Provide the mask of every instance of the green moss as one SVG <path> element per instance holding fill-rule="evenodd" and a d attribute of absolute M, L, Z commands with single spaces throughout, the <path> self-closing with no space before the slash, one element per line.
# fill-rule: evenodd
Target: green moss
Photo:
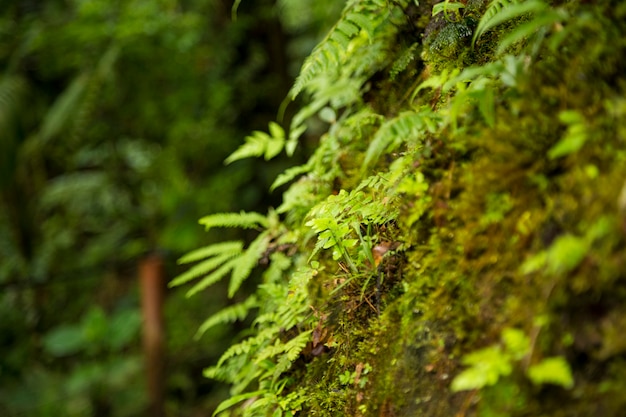
<path fill-rule="evenodd" d="M 525 15 L 487 32 L 472 49 L 471 37 L 486 7 L 486 2 L 469 2 L 458 19 L 411 17 L 380 26 L 386 40 L 375 51 L 386 54 L 364 79 L 361 102 L 354 101 L 328 129 L 304 176 L 285 193 L 287 236 L 313 270 L 301 309 L 313 308 L 310 317 L 289 330 L 297 335 L 310 329 L 313 339 L 289 371 L 283 396 L 303 391 L 297 409 L 305 416 L 513 416 L 620 415 L 625 401 L 617 394 L 626 384 L 624 375 L 626 279 L 626 125 L 626 60 L 626 8 L 618 3 L 567 2 L 558 7 L 564 21 L 537 28 L 544 36 L 532 36 L 516 43 L 503 59 L 493 56 L 500 40 L 514 28 L 533 19 Z M 500 348 L 504 329 L 516 329 L 529 343 L 523 355 L 506 357 L 507 369 L 476 391 L 453 392 L 449 385 L 466 367 L 462 358 L 485 347 Z M 530 372 L 535 365 L 544 363 L 561 366 L 560 379 Z M 285 281 L 291 284 L 298 273 L 286 268 Z M 375 137 L 386 146 L 370 152 Z M 469 66 L 469 70 L 450 83 L 450 76 Z M 421 58 L 414 42 L 422 35 Z M 316 97 L 329 92 L 320 86 Z M 404 13 L 415 9 L 404 4 Z"/>

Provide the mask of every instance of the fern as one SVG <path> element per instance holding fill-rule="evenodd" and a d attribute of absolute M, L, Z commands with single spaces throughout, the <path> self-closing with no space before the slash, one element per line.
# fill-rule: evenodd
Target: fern
<path fill-rule="evenodd" d="M 484 33 L 505 22 L 527 14 L 533 14 L 542 12 L 548 7 L 543 1 L 535 0 L 520 2 L 516 0 L 493 0 L 490 4 L 477 26 L 472 39 L 472 48 L 476 42 Z"/>
<path fill-rule="evenodd" d="M 346 60 L 351 41 L 358 36 L 362 36 L 370 40 L 374 38 L 376 29 L 387 16 L 386 5 L 384 1 L 368 0 L 362 0 L 348 5 L 344 11 L 342 16 L 328 34 L 306 59 L 290 92 L 292 99 L 296 97 L 302 90 L 306 89 L 314 78 L 321 74 L 336 72 Z M 363 11 L 370 11 L 365 17 Z"/>
<path fill-rule="evenodd" d="M 216 227 L 235 227 L 247 229 L 252 229 L 260 227 L 268 227 L 268 221 L 266 217 L 258 213 L 252 212 L 242 212 L 238 213 L 219 213 L 203 217 L 199 221 L 200 224 L 204 225 L 206 230 Z"/>
<path fill-rule="evenodd" d="M 251 309 L 258 306 L 258 301 L 256 296 L 252 295 L 243 302 L 232 305 L 221 310 L 205 320 L 198 329 L 194 337 L 197 340 L 208 330 L 218 325 L 231 323 L 243 320 Z"/>
<path fill-rule="evenodd" d="M 247 136 L 245 139 L 246 142 L 242 145 L 224 161 L 227 164 L 246 158 L 264 156 L 265 160 L 269 160 L 273 158 L 281 152 L 285 145 L 285 132 L 281 126 L 274 122 L 269 122 L 269 130 L 270 134 L 260 131 L 254 131 L 252 135 Z"/>
<path fill-rule="evenodd" d="M 178 260 L 179 265 L 193 262 L 216 255 L 231 252 L 239 253 L 243 248 L 243 243 L 239 241 L 228 241 L 203 247 L 193 251 L 185 255 Z"/>
<path fill-rule="evenodd" d="M 243 246 L 241 242 L 229 242 L 239 246 L 230 250 L 218 253 L 213 257 L 200 263 L 195 265 L 184 273 L 178 276 L 170 282 L 170 286 L 176 286 L 184 284 L 193 279 L 206 274 L 212 271 L 230 259 L 241 254 Z"/>
<path fill-rule="evenodd" d="M 269 243 L 270 239 L 269 231 L 267 231 L 262 233 L 255 239 L 241 256 L 237 258 L 237 262 L 233 270 L 228 289 L 228 296 L 233 297 L 235 293 L 239 288 L 244 280 L 248 277 L 253 269 L 257 265 L 258 260 L 265 251 Z"/>
<path fill-rule="evenodd" d="M 416 142 L 416 140 L 426 132 L 434 132 L 437 128 L 434 116 L 430 109 L 426 108 L 419 112 L 406 112 L 384 123 L 374 136 L 367 150 L 362 166 L 362 173 L 378 159 L 383 152 L 391 152 L 398 148 L 401 144 L 411 141 Z"/>

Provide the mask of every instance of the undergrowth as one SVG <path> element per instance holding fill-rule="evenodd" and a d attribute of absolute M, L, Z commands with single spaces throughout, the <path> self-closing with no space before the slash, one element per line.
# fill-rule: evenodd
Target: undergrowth
<path fill-rule="evenodd" d="M 207 319 L 198 335 L 215 325 L 241 320 L 254 312 L 252 326 L 204 375 L 231 383 L 232 395 L 213 414 L 239 416 L 354 416 L 573 415 L 618 415 L 626 404 L 620 393 L 626 386 L 625 300 L 626 170 L 625 86 L 626 8 L 621 2 L 470 1 L 425 2 L 370 0 L 349 0 L 339 21 L 306 60 L 289 96 L 304 95 L 306 103 L 292 119 L 287 132 L 275 122 L 267 132 L 255 132 L 226 162 L 259 155 L 269 159 L 284 151 L 291 156 L 310 124 L 327 126 L 307 164 L 286 169 L 271 187 L 283 191 L 283 204 L 267 213 L 213 213 L 200 221 L 207 227 L 246 227 L 259 232 L 252 242 L 222 242 L 194 251 L 180 260 L 197 264 L 171 282 L 176 286 L 196 279 L 189 296 L 230 275 L 229 298 L 234 296 L 255 267 L 263 270 L 263 280 L 253 295 Z"/>

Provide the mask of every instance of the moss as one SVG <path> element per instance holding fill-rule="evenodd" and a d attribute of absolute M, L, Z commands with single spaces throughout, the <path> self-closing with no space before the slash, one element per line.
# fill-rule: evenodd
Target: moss
<path fill-rule="evenodd" d="M 289 395 L 302 388 L 301 414 L 315 416 L 512 416 L 621 415 L 625 401 L 617 393 L 626 386 L 625 365 L 626 242 L 626 105 L 623 98 L 626 91 L 626 7 L 618 3 L 562 2 L 564 20 L 543 29 L 547 36 L 530 38 L 513 46 L 512 54 L 497 61 L 493 54 L 500 39 L 520 24 L 534 21 L 529 15 L 491 30 L 472 48 L 471 37 L 487 2 L 470 0 L 458 18 L 411 16 L 417 6 L 404 7 L 407 18 L 385 26 L 385 38 L 397 38 L 377 50 L 388 54 L 387 66 L 378 66 L 363 86 L 363 100 L 331 126 L 312 161 L 315 168 L 284 194 L 292 205 L 286 208 L 288 225 L 301 240 L 297 247 L 316 268 L 308 290 L 312 318 L 290 330 L 296 334 L 312 325 L 313 339 L 289 372 L 285 390 Z M 472 391 L 454 392 L 449 385 L 466 367 L 468 354 L 487 347 L 503 352 L 502 331 L 515 328 L 529 342 L 521 357 L 505 356 L 506 370 Z M 370 171 L 362 166 L 372 139 L 383 124 L 400 114 L 419 111 L 429 114 L 423 127 L 393 132 L 403 145 L 392 144 Z M 327 205 L 325 215 L 345 222 L 341 241 L 310 238 L 315 235 L 302 224 L 317 214 L 310 206 L 321 201 Z M 539 383 L 528 376 L 531 368 L 550 357 L 566 361 L 575 383 Z M 447 88 L 439 79 L 447 70 L 487 64 L 491 70 Z M 411 47 L 414 59 L 396 64 Z M 433 84 L 414 95 L 416 87 L 425 80 Z M 347 198 L 356 189 L 368 199 Z M 415 42 L 423 36 L 420 57 Z M 340 245 L 342 253 L 334 257 L 331 250 Z M 362 213 L 376 211 L 375 221 Z"/>
<path fill-rule="evenodd" d="M 431 182 L 429 215 L 409 230 L 400 230 L 397 239 L 408 243 L 405 263 L 401 268 L 403 292 L 388 305 L 379 319 L 372 315 L 343 317 L 351 323 L 357 319 L 360 339 L 350 344 L 350 352 L 337 351 L 332 360 L 349 362 L 349 367 L 368 362 L 373 369 L 366 390 L 349 389 L 343 415 L 408 416 L 486 415 L 490 416 L 539 415 L 619 415 L 625 402 L 614 394 L 623 386 L 624 353 L 623 292 L 616 291 L 626 279 L 625 239 L 615 207 L 625 177 L 623 123 L 610 113 L 624 92 L 623 41 L 603 44 L 598 39 L 624 37 L 623 26 L 607 16 L 601 6 L 589 6 L 582 11 L 572 8 L 573 15 L 590 13 L 597 17 L 564 43 L 564 52 L 536 62 L 497 110 L 497 124 L 491 129 L 472 116 L 465 118 L 465 130 L 450 137 L 465 144 L 466 152 L 455 152 L 448 141 L 428 160 L 419 160 L 419 166 Z M 548 355 L 564 355 L 571 365 L 577 384 L 572 391 L 550 386 L 535 387 L 523 376 L 523 369 L 478 393 L 450 393 L 450 380 L 462 369 L 459 359 L 468 352 L 497 342 L 504 327 L 517 327 L 533 337 L 532 362 Z M 445 22 L 435 21 L 426 37 L 423 58 L 438 71 L 445 65 L 466 64 L 473 22 Z M 548 248 L 566 232 L 583 239 L 595 226 L 599 229 L 578 267 L 553 276 L 541 270 L 526 275 L 520 269 L 526 259 Z M 560 159 L 547 158 L 548 151 L 566 131 L 558 116 L 563 109 L 578 109 L 590 127 L 585 149 Z M 344 323 L 345 339 L 355 334 Z M 409 216 L 411 204 L 407 205 L 401 216 Z M 537 324 L 542 316 L 548 324 Z"/>

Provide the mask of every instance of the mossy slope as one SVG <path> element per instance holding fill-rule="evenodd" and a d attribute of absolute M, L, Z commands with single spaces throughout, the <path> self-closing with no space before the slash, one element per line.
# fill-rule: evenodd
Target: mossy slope
<path fill-rule="evenodd" d="M 230 349 L 218 366 L 206 374 L 234 383 L 233 398 L 220 409 L 239 403 L 232 415 L 383 416 L 620 416 L 626 408 L 626 235 L 626 8 L 621 2 L 466 1 L 432 17 L 434 1 L 422 2 L 350 1 L 340 22 L 306 62 L 294 92 L 307 91 L 310 103 L 295 116 L 288 142 L 298 138 L 308 120 L 310 138 L 317 131 L 320 141 L 307 165 L 289 170 L 278 181 L 278 186 L 293 180 L 262 236 L 267 242 L 258 252 L 263 264 L 270 262 L 257 296 L 260 311 L 250 339 Z M 487 26 L 494 16 L 502 17 L 498 25 Z"/>

